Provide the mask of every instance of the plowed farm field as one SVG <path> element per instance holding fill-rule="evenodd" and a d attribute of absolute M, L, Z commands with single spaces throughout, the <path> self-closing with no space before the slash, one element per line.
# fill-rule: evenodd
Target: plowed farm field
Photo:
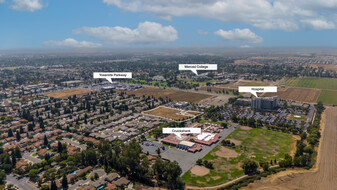
<path fill-rule="evenodd" d="M 265 97 L 278 96 L 279 98 L 279 99 L 295 101 L 311 103 L 316 103 L 321 91 L 320 89 L 299 88 L 294 88 L 290 87 L 291 88 L 283 89 L 278 89 L 278 92 L 276 93 L 265 93 L 261 95 Z"/>

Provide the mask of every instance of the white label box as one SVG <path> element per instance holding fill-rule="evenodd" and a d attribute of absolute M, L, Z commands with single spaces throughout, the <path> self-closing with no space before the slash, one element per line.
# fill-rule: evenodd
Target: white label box
<path fill-rule="evenodd" d="M 113 77 L 115 79 L 131 79 L 132 77 L 132 72 L 94 72 L 93 74 L 93 78 L 98 79 L 107 79 L 111 84 L 112 82 Z"/>
<path fill-rule="evenodd" d="M 201 128 L 163 128 L 162 131 L 163 134 L 174 134 L 178 136 L 180 138 L 181 138 L 181 134 L 200 134 L 201 132 Z"/>
<path fill-rule="evenodd" d="M 197 75 L 198 75 L 197 70 L 217 70 L 217 64 L 179 64 L 179 70 L 183 71 L 184 70 L 189 70 L 196 74 Z"/>
<path fill-rule="evenodd" d="M 277 92 L 277 86 L 239 86 L 238 89 L 239 92 L 248 92 L 252 94 L 257 97 L 258 97 L 257 95 L 258 91 L 259 93 L 270 92 Z"/>

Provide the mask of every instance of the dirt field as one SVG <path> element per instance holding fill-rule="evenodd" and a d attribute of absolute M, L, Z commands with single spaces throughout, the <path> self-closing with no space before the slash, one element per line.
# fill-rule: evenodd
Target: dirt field
<path fill-rule="evenodd" d="M 210 171 L 209 169 L 203 166 L 196 165 L 192 168 L 191 169 L 191 173 L 194 175 L 198 176 L 202 176 L 207 175 Z"/>
<path fill-rule="evenodd" d="M 199 104 L 206 106 L 210 106 L 212 105 L 217 106 L 221 106 L 228 102 L 229 98 L 233 97 L 232 96 L 226 95 L 221 95 L 217 96 L 213 96 L 209 98 L 204 99 L 199 102 Z"/>
<path fill-rule="evenodd" d="M 228 140 L 232 143 L 233 143 L 237 146 L 241 145 L 242 141 L 234 139 L 226 139 Z"/>
<path fill-rule="evenodd" d="M 337 71 L 337 65 L 323 64 L 310 64 L 312 65 L 308 65 L 313 68 L 317 68 L 321 67 L 325 70 Z"/>
<path fill-rule="evenodd" d="M 219 150 L 214 153 L 216 155 L 223 158 L 235 158 L 239 156 L 239 154 L 234 150 L 221 146 Z"/>
<path fill-rule="evenodd" d="M 88 94 L 91 92 L 92 92 L 92 90 L 76 88 L 74 89 L 69 89 L 61 91 L 51 92 L 53 93 L 49 93 L 43 94 L 46 96 L 56 98 L 66 98 L 70 96 L 76 95 L 78 96 Z"/>
<path fill-rule="evenodd" d="M 295 101 L 312 103 L 316 103 L 319 96 L 321 92 L 321 90 L 317 89 L 299 88 L 296 88 L 290 87 L 286 89 L 278 89 L 278 92 L 276 93 L 265 93 L 261 95 L 264 97 L 269 97 L 277 95 L 279 98 L 280 99 Z"/>
<path fill-rule="evenodd" d="M 211 95 L 197 93 L 174 90 L 166 89 L 155 88 L 149 87 L 150 88 L 145 88 L 133 91 L 130 91 L 126 93 L 129 94 L 133 94 L 137 96 L 143 96 L 143 95 L 152 97 L 153 96 L 156 98 L 168 98 L 172 100 L 179 101 L 183 101 L 195 103 L 199 103 L 201 100 L 212 97 Z"/>
<path fill-rule="evenodd" d="M 158 107 L 148 111 L 143 112 L 146 114 L 148 114 L 163 117 L 173 120 L 179 121 L 180 120 L 185 120 L 191 118 L 195 116 L 197 112 L 193 111 L 192 113 L 189 113 L 189 111 L 180 110 L 167 107 L 160 106 Z M 199 111 L 198 113 L 200 113 Z"/>
<path fill-rule="evenodd" d="M 253 128 L 246 126 L 240 126 L 240 129 L 245 130 L 251 130 Z"/>
<path fill-rule="evenodd" d="M 332 107 L 326 110 L 323 120 L 324 129 L 319 152 L 319 160 L 317 164 L 317 168 L 310 171 L 297 170 L 287 171 L 283 172 L 283 175 L 279 174 L 276 174 L 277 177 L 273 176 L 268 177 L 254 183 L 243 189 L 254 189 L 265 190 L 270 189 L 283 190 L 287 189 L 292 190 L 331 190 L 336 189 L 337 183 L 337 139 L 336 137 L 337 133 L 337 129 L 336 125 L 337 121 L 337 107 L 332 108 Z"/>
<path fill-rule="evenodd" d="M 235 60 L 234 63 L 236 65 L 264 65 L 255 61 L 245 60 Z"/>

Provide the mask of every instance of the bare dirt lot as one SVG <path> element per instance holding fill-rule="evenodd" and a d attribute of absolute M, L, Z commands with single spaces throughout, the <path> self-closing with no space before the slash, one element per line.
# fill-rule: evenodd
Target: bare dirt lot
<path fill-rule="evenodd" d="M 219 150 L 213 153 L 217 156 L 225 158 L 235 158 L 239 156 L 239 153 L 238 153 L 234 150 L 221 146 Z"/>
<path fill-rule="evenodd" d="M 312 171 L 296 170 L 286 171 L 275 176 L 271 176 L 263 179 L 254 183 L 243 189 L 254 189 L 265 190 L 270 189 L 283 190 L 287 189 L 292 190 L 331 190 L 336 189 L 337 183 L 337 139 L 336 137 L 337 133 L 337 129 L 336 125 L 337 121 L 337 107 L 331 107 L 326 109 L 325 114 L 323 121 L 324 128 L 323 135 L 321 139 L 321 145 L 319 151 L 319 160 L 315 169 L 311 170 Z"/>
<path fill-rule="evenodd" d="M 240 126 L 240 129 L 245 130 L 251 130 L 253 128 L 246 126 Z"/>
<path fill-rule="evenodd" d="M 241 145 L 242 141 L 234 139 L 226 139 L 228 140 L 232 143 L 233 143 L 237 146 Z"/>
<path fill-rule="evenodd" d="M 276 95 L 281 99 L 295 101 L 305 102 L 312 103 L 316 103 L 319 96 L 321 92 L 322 91 L 318 89 L 300 88 L 295 88 L 291 87 L 286 89 L 281 89 L 279 88 L 277 93 L 266 93 L 262 94 L 262 96 L 267 97 L 276 96 Z"/>
<path fill-rule="evenodd" d="M 337 65 L 323 64 L 310 64 L 312 65 L 308 65 L 313 68 L 317 68 L 321 67 L 326 70 L 337 71 Z"/>
<path fill-rule="evenodd" d="M 89 94 L 89 93 L 93 91 L 92 90 L 76 88 L 74 89 L 70 89 L 59 91 L 43 94 L 46 96 L 56 98 L 66 98 L 70 96 L 76 95 L 77 96 Z"/>
<path fill-rule="evenodd" d="M 163 117 L 173 120 L 177 120 L 175 121 L 181 120 L 185 120 L 193 117 L 198 114 L 195 113 L 199 113 L 200 115 L 200 112 L 196 112 L 194 111 L 191 113 L 189 113 L 189 111 L 180 110 L 167 107 L 160 106 L 158 107 L 148 111 L 143 112 L 146 114 L 148 114 Z"/>
<path fill-rule="evenodd" d="M 177 101 L 184 101 L 188 102 L 197 103 L 204 99 L 212 97 L 211 95 L 182 91 L 166 89 L 157 88 L 147 87 L 149 88 L 144 88 L 137 90 L 127 92 L 127 94 L 133 94 L 137 96 L 148 96 L 158 98 L 162 97 L 160 98 L 166 99 L 166 98 Z"/>
<path fill-rule="evenodd" d="M 211 105 L 217 106 L 221 106 L 228 102 L 229 98 L 233 97 L 232 96 L 226 95 L 221 95 L 217 96 L 213 96 L 209 98 L 204 99 L 199 102 L 199 104 L 206 106 L 213 106 Z"/>
<path fill-rule="evenodd" d="M 202 176 L 207 175 L 210 171 L 209 169 L 203 166 L 196 165 L 192 168 L 191 169 L 191 173 L 194 175 L 198 176 Z"/>

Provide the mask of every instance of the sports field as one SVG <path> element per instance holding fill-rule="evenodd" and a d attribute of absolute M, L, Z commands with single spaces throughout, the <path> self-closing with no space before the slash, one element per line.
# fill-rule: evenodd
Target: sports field
<path fill-rule="evenodd" d="M 244 160 L 248 158 L 256 160 L 257 162 L 261 160 L 270 162 L 270 160 L 281 160 L 287 152 L 291 154 L 295 148 L 295 138 L 290 134 L 263 129 L 245 127 L 241 127 L 236 129 L 233 133 L 226 138 L 235 144 L 235 148 L 224 147 L 220 144 L 203 158 L 202 160 L 206 160 L 212 163 L 214 167 L 207 172 L 204 172 L 197 173 L 195 168 L 185 173 L 182 178 L 185 183 L 198 186 L 211 186 L 223 183 L 230 179 L 238 177 L 244 174 L 243 170 L 241 166 Z"/>
<path fill-rule="evenodd" d="M 333 90 L 337 90 L 337 79 L 329 78 L 288 78 L 290 79 L 286 79 L 286 86 L 296 87 L 309 88 L 314 88 L 326 90 L 328 89 Z"/>

